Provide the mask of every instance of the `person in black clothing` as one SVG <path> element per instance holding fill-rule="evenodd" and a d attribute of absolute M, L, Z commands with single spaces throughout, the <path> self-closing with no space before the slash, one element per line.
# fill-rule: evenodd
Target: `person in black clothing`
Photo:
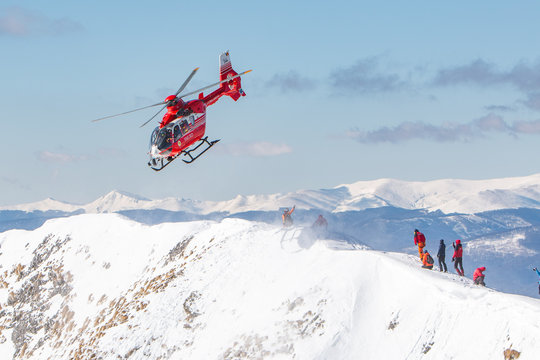
<path fill-rule="evenodd" d="M 437 254 L 439 265 L 440 271 L 442 272 L 444 266 L 444 272 L 447 272 L 447 266 L 445 262 L 445 258 L 446 246 L 443 239 L 441 239 L 440 242 L 439 249 Z"/>

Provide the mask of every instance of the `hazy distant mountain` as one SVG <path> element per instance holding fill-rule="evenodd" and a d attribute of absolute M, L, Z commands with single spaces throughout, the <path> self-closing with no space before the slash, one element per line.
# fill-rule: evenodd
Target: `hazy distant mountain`
<path fill-rule="evenodd" d="M 0 207 L 0 210 L 40 211 L 53 210 L 72 212 L 82 209 L 85 213 L 101 213 L 131 210 L 149 210 L 158 209 L 172 211 L 181 211 L 197 214 L 208 214 L 217 212 L 238 213 L 249 211 L 275 211 L 281 207 L 296 204 L 299 209 L 316 209 L 328 212 L 354 211 L 387 206 L 411 210 L 422 209 L 433 211 L 440 210 L 446 213 L 461 213 L 468 214 L 503 209 L 529 208 L 540 209 L 540 174 L 523 177 L 483 180 L 440 180 L 421 182 L 412 182 L 388 179 L 369 181 L 362 181 L 329 189 L 313 190 L 305 190 L 284 194 L 238 196 L 233 199 L 225 201 L 201 201 L 170 198 L 158 200 L 151 200 L 123 192 L 114 191 L 86 205 L 74 205 L 50 199 L 34 203 Z"/>

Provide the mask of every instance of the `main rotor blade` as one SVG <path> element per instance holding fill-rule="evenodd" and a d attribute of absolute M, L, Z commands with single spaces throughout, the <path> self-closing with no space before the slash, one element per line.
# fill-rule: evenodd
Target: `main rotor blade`
<path fill-rule="evenodd" d="M 193 91 L 182 95 L 178 97 L 181 98 L 192 95 L 199 92 L 200 91 L 207 89 L 220 84 L 226 82 L 230 81 L 236 78 L 248 73 L 252 71 L 253 70 L 248 70 L 234 76 L 220 81 L 215 83 Z"/>
<path fill-rule="evenodd" d="M 191 80 L 192 78 L 198 70 L 200 68 L 195 68 L 185 81 L 178 90 L 175 94 L 175 96 L 178 96 L 179 93 L 184 90 L 184 89 Z"/>
<path fill-rule="evenodd" d="M 175 94 L 176 97 L 187 85 L 191 80 L 199 68 L 195 68 L 192 72 L 184 82 Z M 165 109 L 167 103 L 163 102 L 159 104 L 165 104 L 165 106 L 158 111 L 157 113 L 144 123 L 139 127 L 141 127 L 145 126 L 147 124 L 152 120 L 160 113 Z"/>
<path fill-rule="evenodd" d="M 160 105 L 162 105 L 166 102 L 161 102 L 159 103 L 147 106 L 121 113 L 113 115 L 107 116 L 100 118 L 92 120 L 91 121 L 91 122 L 95 122 L 110 118 L 118 116 L 127 114 L 141 110 L 152 107 Z"/>
<path fill-rule="evenodd" d="M 165 104 L 157 113 L 144 123 L 139 127 L 141 128 L 147 124 L 153 119 L 160 113 L 161 113 L 161 112 L 167 105 Z"/>

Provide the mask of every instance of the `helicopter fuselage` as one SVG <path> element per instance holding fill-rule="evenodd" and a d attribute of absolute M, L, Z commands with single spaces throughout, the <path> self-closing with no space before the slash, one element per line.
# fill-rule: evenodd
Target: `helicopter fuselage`
<path fill-rule="evenodd" d="M 149 152 L 151 159 L 162 158 L 166 158 L 177 155 L 201 139 L 205 135 L 206 121 L 206 105 L 201 100 L 193 100 L 188 102 L 181 108 L 178 111 L 186 114 L 179 117 L 169 118 L 168 113 L 164 116 L 164 120 L 156 127 L 152 133 L 150 141 L 150 150 Z"/>

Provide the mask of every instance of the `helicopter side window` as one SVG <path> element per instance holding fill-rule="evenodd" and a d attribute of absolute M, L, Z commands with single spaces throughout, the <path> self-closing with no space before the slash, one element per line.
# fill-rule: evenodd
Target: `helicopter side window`
<path fill-rule="evenodd" d="M 182 136 L 182 134 L 180 130 L 180 128 L 177 124 L 174 128 L 174 137 L 176 141 L 180 136 Z"/>
<path fill-rule="evenodd" d="M 185 120 L 183 120 L 180 124 L 181 129 L 183 134 L 184 134 L 189 130 L 187 121 Z"/>
<path fill-rule="evenodd" d="M 194 126 L 194 116 L 192 115 L 190 116 L 189 117 L 189 122 L 190 126 Z"/>

